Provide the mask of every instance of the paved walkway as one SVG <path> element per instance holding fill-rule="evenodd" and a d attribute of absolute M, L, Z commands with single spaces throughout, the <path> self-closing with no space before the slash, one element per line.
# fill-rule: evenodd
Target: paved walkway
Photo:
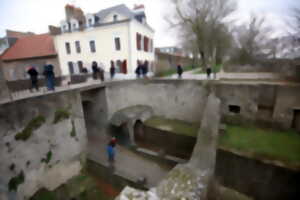
<path fill-rule="evenodd" d="M 137 181 L 139 178 L 146 177 L 147 181 L 147 187 L 153 187 L 157 185 L 166 175 L 170 171 L 172 167 L 165 164 L 159 164 L 153 160 L 149 158 L 147 158 L 124 147 L 119 145 L 116 146 L 115 169 L 115 174 L 119 175 L 133 181 Z M 106 146 L 110 138 L 103 131 L 102 133 L 98 132 L 98 136 L 90 137 L 88 141 L 88 158 L 104 166 L 108 166 L 108 161 L 106 153 Z"/>

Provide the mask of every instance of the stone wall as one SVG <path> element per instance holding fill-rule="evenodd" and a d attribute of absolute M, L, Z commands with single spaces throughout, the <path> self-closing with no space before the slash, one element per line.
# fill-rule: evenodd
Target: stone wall
<path fill-rule="evenodd" d="M 6 82 L 4 78 L 4 76 L 2 68 L 2 63 L 0 60 L 0 103 L 2 102 L 6 102 L 10 100 L 10 95 Z"/>
<path fill-rule="evenodd" d="M 196 142 L 196 138 L 188 136 L 176 134 L 171 132 L 162 130 L 147 126 L 148 125 L 143 125 L 143 133 L 141 134 L 135 134 L 135 138 L 137 145 L 142 147 L 149 148 L 152 150 L 157 150 L 160 152 L 162 152 L 167 155 L 170 155 L 184 159 L 189 159 L 194 147 Z M 168 141 L 168 143 L 166 146 L 166 141 Z"/>
<path fill-rule="evenodd" d="M 176 66 L 180 63 L 183 67 L 186 66 L 191 66 L 194 64 L 192 59 L 191 59 L 187 57 L 177 56 L 165 53 L 160 52 L 156 52 L 156 57 L 155 70 L 156 74 L 158 72 L 166 71 L 172 69 L 176 69 Z"/>
<path fill-rule="evenodd" d="M 229 72 L 229 73 L 233 72 L 246 73 L 273 73 L 279 75 L 283 79 L 288 79 L 300 81 L 300 59 L 289 60 L 287 59 L 277 59 L 275 60 L 263 61 L 263 62 L 255 64 L 249 65 L 239 65 L 231 64 L 225 65 L 224 70 L 225 72 Z"/>
<path fill-rule="evenodd" d="M 230 123 L 239 124 L 241 123 L 249 125 L 253 124 L 277 128 L 281 128 L 285 130 L 292 128 L 294 128 L 300 132 L 300 96 L 298 92 L 300 89 L 299 85 L 253 84 L 229 84 L 221 83 L 217 85 L 217 94 L 222 103 L 221 109 L 223 118 L 223 121 Z"/>
<path fill-rule="evenodd" d="M 105 87 L 102 87 L 98 88 L 82 92 L 81 94 L 82 98 L 82 105 L 83 107 L 86 124 L 88 135 L 89 136 L 93 137 L 95 133 L 99 134 L 101 130 L 105 130 L 108 124 L 107 102 L 106 95 L 106 91 Z"/>
<path fill-rule="evenodd" d="M 26 67 L 32 65 L 36 67 L 41 77 L 43 75 L 44 65 L 48 62 L 50 62 L 54 67 L 54 71 L 56 76 L 60 76 L 61 75 L 61 71 L 59 63 L 57 57 L 48 57 L 44 58 L 40 58 L 28 59 L 12 61 L 7 61 L 3 62 L 3 68 L 5 79 L 9 81 L 14 80 L 24 79 L 28 77 L 28 75 L 26 72 Z"/>
<path fill-rule="evenodd" d="M 201 119 L 205 101 L 207 96 L 207 92 L 200 82 L 184 80 L 180 81 L 174 80 L 151 80 L 147 81 L 141 80 L 139 81 L 124 81 L 120 83 L 118 82 L 107 84 L 106 90 L 106 94 L 108 106 L 108 119 L 110 119 L 115 112 L 128 107 L 138 105 L 146 105 L 152 107 L 155 116 L 161 116 L 165 118 L 183 120 L 189 122 L 197 122 Z"/>
<path fill-rule="evenodd" d="M 70 178 L 78 174 L 84 165 L 86 145 L 86 133 L 81 102 L 81 98 L 78 92 L 74 91 L 69 92 L 50 94 L 0 105 L 0 134 L 1 138 L 0 145 L 0 155 L 1 159 L 0 172 L 0 200 L 14 199 L 21 200 L 26 199 L 31 196 L 38 190 L 42 188 L 46 188 L 52 190 L 65 182 Z"/>
<path fill-rule="evenodd" d="M 232 188 L 240 192 L 250 196 L 257 200 L 263 200 L 270 199 L 274 200 L 293 199 L 298 199 L 300 194 L 299 188 L 300 186 L 300 172 L 290 170 L 272 165 L 263 163 L 257 160 L 251 159 L 244 157 L 239 156 L 229 152 L 225 151 L 219 149 L 217 155 L 217 162 L 215 171 L 215 175 L 218 181 L 223 185 L 227 187 Z"/>

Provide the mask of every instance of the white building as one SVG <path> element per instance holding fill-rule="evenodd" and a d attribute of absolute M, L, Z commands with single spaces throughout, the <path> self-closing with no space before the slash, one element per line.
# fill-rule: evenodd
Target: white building
<path fill-rule="evenodd" d="M 78 8 L 68 5 L 66 7 L 66 20 L 61 22 L 61 34 L 55 36 L 55 44 L 59 59 L 63 75 L 75 74 L 80 73 L 83 67 L 87 69 L 91 73 L 91 65 L 94 60 L 107 72 L 113 64 L 118 73 L 134 73 L 138 61 L 147 62 L 149 71 L 153 70 L 154 58 L 155 60 L 153 44 L 154 30 L 147 24 L 144 10 L 144 6 L 139 6 L 132 10 L 122 4 L 117 6 L 102 10 L 94 14 L 87 14 L 83 16 L 83 12 Z"/>

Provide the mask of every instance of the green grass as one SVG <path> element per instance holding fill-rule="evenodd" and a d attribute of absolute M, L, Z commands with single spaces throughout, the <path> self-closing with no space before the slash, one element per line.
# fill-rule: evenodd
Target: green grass
<path fill-rule="evenodd" d="M 189 123 L 179 120 L 171 119 L 167 119 L 160 117 L 156 117 L 153 117 L 146 121 L 145 124 L 151 127 L 154 127 L 159 129 L 168 131 L 172 132 L 176 134 L 189 136 L 194 137 L 196 137 L 198 131 L 199 125 L 191 123 Z"/>
<path fill-rule="evenodd" d="M 300 166 L 300 135 L 295 132 L 291 131 L 286 131 L 282 132 L 273 130 L 262 129 L 253 127 L 249 128 L 238 126 L 228 125 L 227 128 L 226 133 L 220 136 L 219 141 L 219 145 L 222 147 L 248 153 L 252 155 L 257 158 L 272 160 L 278 160 L 283 162 L 288 165 L 296 166 Z"/>
<path fill-rule="evenodd" d="M 219 147 L 234 151 L 237 151 L 249 155 L 254 158 L 271 160 L 276 161 L 280 161 L 288 166 L 295 167 L 300 167 L 300 135 L 293 131 L 284 131 L 282 132 L 274 130 L 268 129 L 264 129 L 253 127 L 248 127 L 231 125 L 227 125 L 226 133 L 220 135 L 219 140 Z M 194 137 L 196 137 L 198 131 L 199 125 L 185 122 L 186 121 L 166 119 L 161 117 L 153 117 L 146 121 L 145 125 L 177 134 Z"/>
<path fill-rule="evenodd" d="M 158 72 L 156 76 L 159 77 L 163 77 L 170 76 L 176 74 L 177 74 L 177 67 L 174 67 L 174 68 L 164 71 Z M 183 67 L 183 70 L 184 72 L 194 70 L 198 68 L 196 67 L 190 66 L 187 66 Z"/>
<path fill-rule="evenodd" d="M 66 109 L 59 109 L 55 111 L 55 115 L 54 117 L 53 124 L 55 124 L 59 123 L 59 122 L 70 118 L 70 114 L 68 110 Z"/>
<path fill-rule="evenodd" d="M 58 188 L 53 191 L 49 191 L 45 189 L 42 189 L 37 192 L 34 196 L 29 199 L 31 200 L 51 200 L 64 199 L 68 200 L 72 199 L 83 200 L 113 200 L 114 198 L 110 196 L 109 196 L 103 191 L 99 187 L 97 183 L 95 178 L 87 174 L 81 174 L 77 176 L 76 176 L 71 179 L 66 183 L 62 185 Z"/>

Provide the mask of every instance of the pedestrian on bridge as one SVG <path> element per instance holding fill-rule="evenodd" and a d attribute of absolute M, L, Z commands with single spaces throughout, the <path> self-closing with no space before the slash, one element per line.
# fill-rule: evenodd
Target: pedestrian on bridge
<path fill-rule="evenodd" d="M 30 66 L 27 71 L 28 75 L 29 74 L 31 81 L 31 86 L 30 91 L 32 92 L 35 87 L 36 91 L 39 91 L 38 80 L 38 74 L 39 74 L 37 70 L 32 66 Z"/>
<path fill-rule="evenodd" d="M 99 70 L 98 65 L 96 61 L 94 61 L 93 60 L 92 65 L 93 79 L 96 80 L 98 79 L 99 74 Z"/>
<path fill-rule="evenodd" d="M 114 65 L 114 63 L 111 65 L 110 72 L 111 79 L 113 79 L 115 75 L 116 69 Z"/>
<path fill-rule="evenodd" d="M 177 67 L 177 72 L 179 80 L 180 79 L 182 78 L 183 69 L 181 65 L 179 64 Z"/>
<path fill-rule="evenodd" d="M 43 75 L 45 76 L 47 88 L 48 88 L 48 91 L 55 91 L 55 75 L 54 70 L 53 72 L 54 66 L 51 64 L 47 64 L 44 66 L 44 70 Z"/>

